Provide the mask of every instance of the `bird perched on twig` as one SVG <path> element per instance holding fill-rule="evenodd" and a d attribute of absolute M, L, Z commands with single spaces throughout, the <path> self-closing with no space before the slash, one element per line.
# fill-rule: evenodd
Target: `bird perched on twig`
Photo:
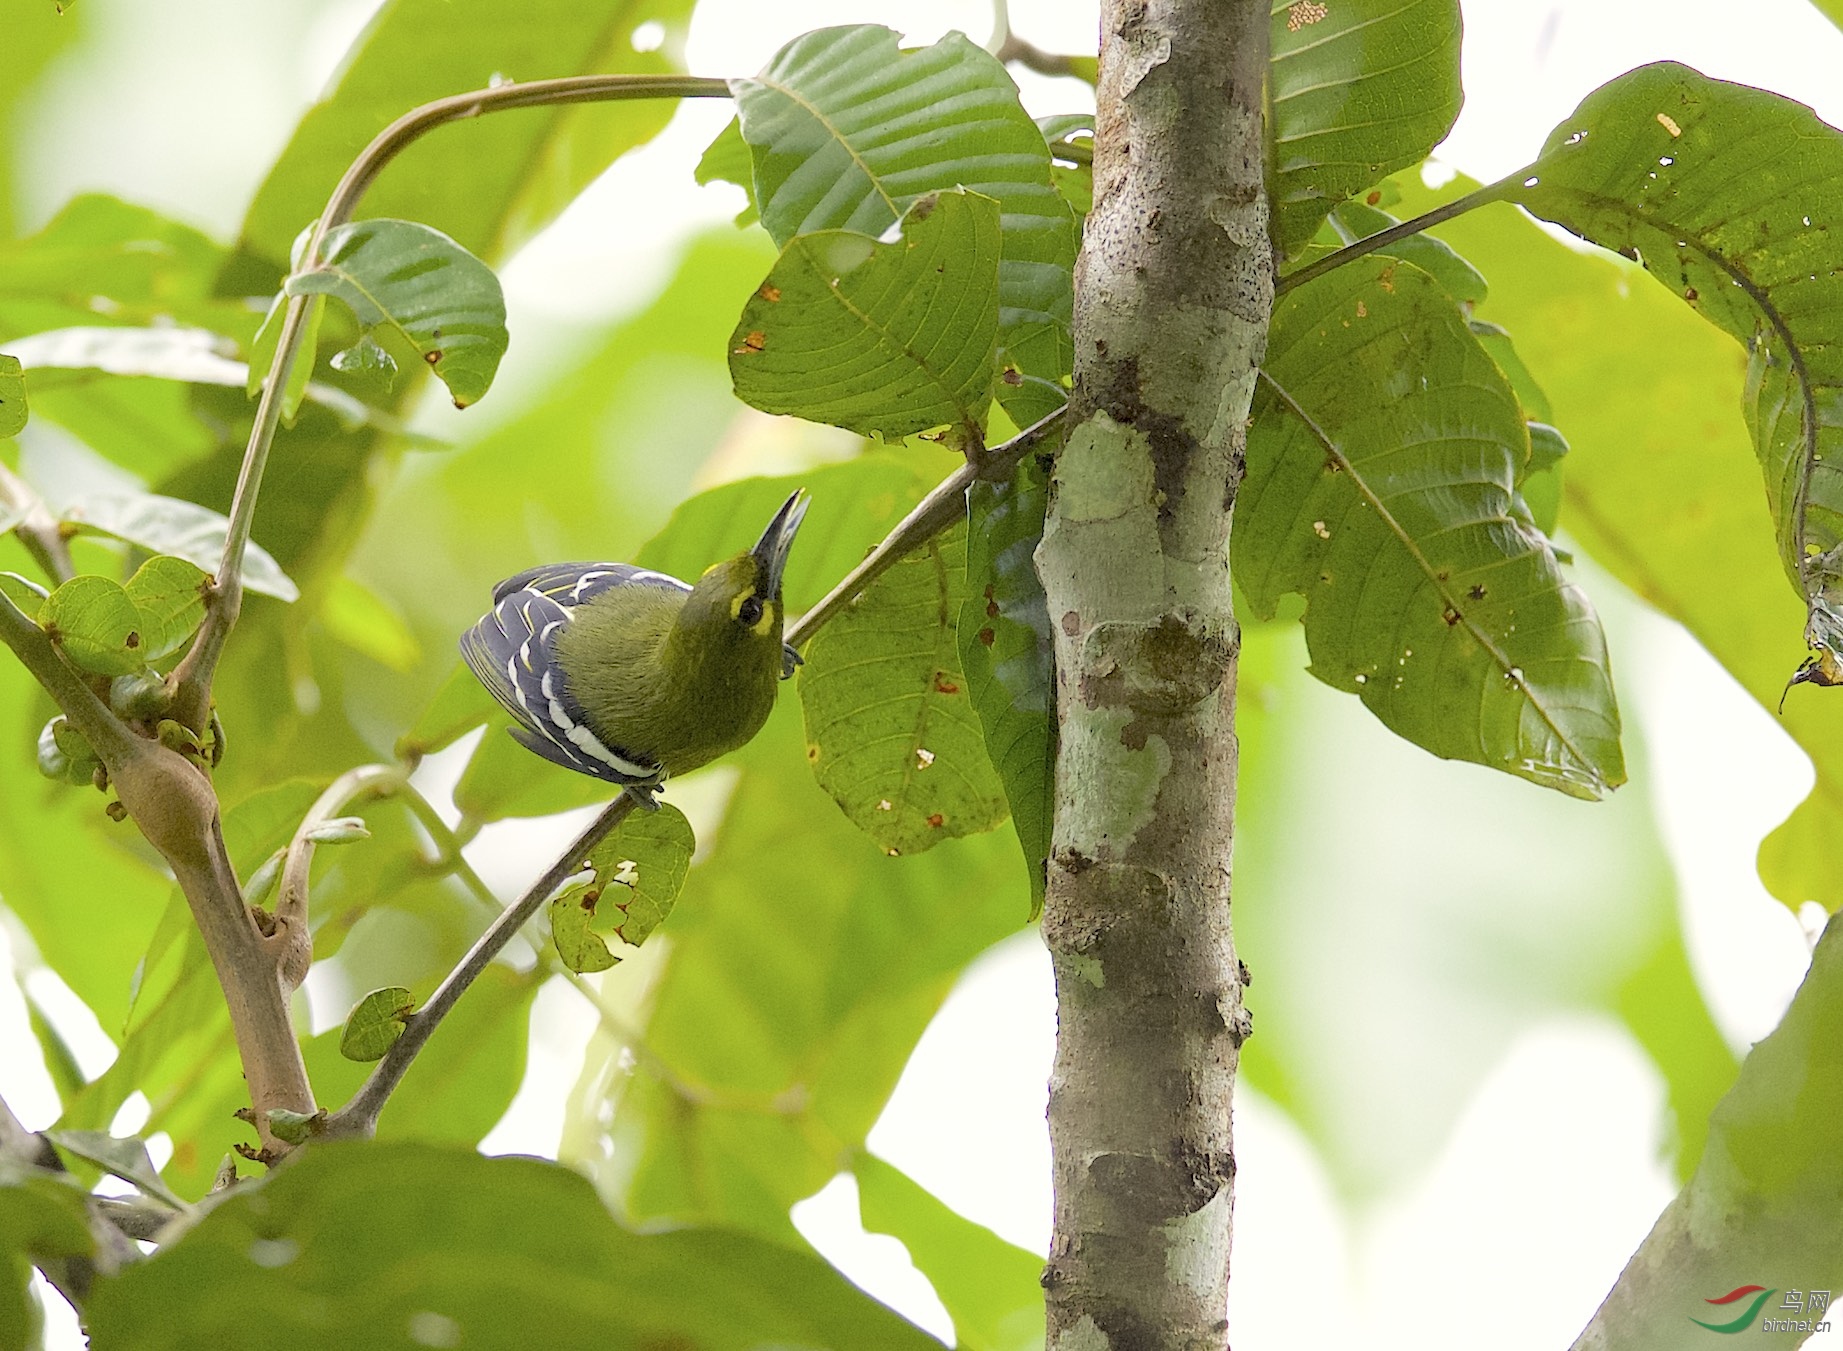
<path fill-rule="evenodd" d="M 461 637 L 460 648 L 469 667 L 514 719 L 510 732 L 521 744 L 556 764 L 621 786 L 646 808 L 668 775 L 683 774 L 743 745 L 759 731 L 772 708 L 777 680 L 790 676 L 801 658 L 783 642 L 782 578 L 789 550 L 809 502 L 798 490 L 784 502 L 752 549 L 710 567 L 694 585 L 656 571 L 615 563 L 562 563 L 531 568 L 498 584 L 492 610 Z"/>

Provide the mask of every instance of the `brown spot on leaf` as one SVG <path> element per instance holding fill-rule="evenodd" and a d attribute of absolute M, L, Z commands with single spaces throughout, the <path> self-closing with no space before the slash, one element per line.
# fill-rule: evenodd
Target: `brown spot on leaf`
<path fill-rule="evenodd" d="M 1017 387 L 1023 384 L 1023 374 L 1014 367 L 1007 367 L 1001 374 L 1001 381 L 1008 386 Z"/>
<path fill-rule="evenodd" d="M 911 219 L 918 221 L 924 220 L 931 216 L 937 207 L 939 198 L 938 193 L 931 193 L 918 198 L 911 206 L 908 213 Z"/>
<path fill-rule="evenodd" d="M 1374 207 L 1380 205 L 1382 198 L 1382 194 L 1380 190 L 1371 190 L 1365 197 L 1366 204 Z"/>
<path fill-rule="evenodd" d="M 1484 600 L 1487 594 L 1487 588 L 1482 584 L 1475 584 L 1469 588 L 1467 593 L 1469 598 L 1475 600 Z"/>
<path fill-rule="evenodd" d="M 733 349 L 733 353 L 738 355 L 759 353 L 765 349 L 766 341 L 766 335 L 760 331 L 751 331 L 745 337 L 741 346 Z"/>
<path fill-rule="evenodd" d="M 1695 287 L 1686 287 L 1684 293 L 1684 299 L 1688 302 L 1694 304 L 1699 298 L 1699 293 Z"/>
<path fill-rule="evenodd" d="M 438 364 L 443 359 L 444 353 L 440 348 L 431 348 L 423 357 L 426 363 L 432 367 Z"/>
<path fill-rule="evenodd" d="M 807 757 L 810 763 L 817 763 L 820 756 L 820 749 L 817 744 L 809 744 L 807 748 Z"/>
<path fill-rule="evenodd" d="M 130 630 L 124 638 L 124 646 L 131 650 L 137 648 L 141 645 L 141 635 L 136 631 Z"/>
<path fill-rule="evenodd" d="M 943 814 L 937 812 L 929 815 L 926 819 L 928 825 L 932 828 L 938 829 L 944 827 L 944 818 Z"/>
<path fill-rule="evenodd" d="M 778 302 L 781 297 L 781 290 L 765 280 L 758 290 L 758 295 L 764 300 L 770 303 Z"/>
<path fill-rule="evenodd" d="M 985 627 L 980 630 L 977 635 L 978 640 L 983 646 L 991 647 L 995 641 L 995 635 L 994 630 L 990 627 Z"/>
<path fill-rule="evenodd" d="M 960 690 L 959 685 L 946 678 L 946 672 L 937 671 L 935 675 L 934 687 L 937 692 L 946 695 L 957 694 Z"/>
<path fill-rule="evenodd" d="M 1362 318 L 1367 317 L 1368 313 L 1367 306 L 1363 301 L 1359 300 L 1356 305 L 1356 314 L 1358 318 Z"/>
<path fill-rule="evenodd" d="M 1449 627 L 1458 624 L 1462 614 L 1454 607 L 1449 605 L 1444 608 L 1442 616 L 1444 621 Z"/>

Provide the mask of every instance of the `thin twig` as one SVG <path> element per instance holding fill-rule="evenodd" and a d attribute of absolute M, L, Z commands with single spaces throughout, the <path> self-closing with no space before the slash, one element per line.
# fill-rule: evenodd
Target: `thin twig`
<path fill-rule="evenodd" d="M 397 155 L 427 132 L 447 123 L 510 109 L 648 98 L 729 97 L 728 81 L 686 76 L 648 75 L 600 75 L 508 84 L 439 99 L 409 111 L 378 134 L 342 176 L 313 230 L 303 257 L 303 267 L 314 267 L 327 234 L 352 218 L 365 191 Z M 202 734 L 210 711 L 212 681 L 225 641 L 240 615 L 243 591 L 242 567 L 262 478 L 281 414 L 281 404 L 302 340 L 310 297 L 290 297 L 234 493 L 226 539 L 205 619 L 194 643 L 169 680 L 175 695 L 172 717 Z"/>
<path fill-rule="evenodd" d="M 404 1033 L 391 1047 L 353 1099 L 327 1119 L 322 1137 L 368 1136 L 374 1133 L 380 1112 L 418 1053 L 461 995 L 567 878 L 579 871 L 590 852 L 633 810 L 633 798 L 625 794 L 614 800 L 512 906 L 504 910 L 444 980 L 426 1004 L 408 1018 Z M 964 514 L 966 489 L 979 478 L 1005 480 L 1024 456 L 1061 431 L 1066 410 L 1057 410 L 1003 444 L 971 459 L 930 492 L 846 578 L 787 631 L 786 642 L 801 644 L 906 553 L 940 533 Z"/>
<path fill-rule="evenodd" d="M 611 802 L 512 906 L 505 909 L 437 988 L 425 1005 L 407 1018 L 404 1033 L 390 1048 L 352 1099 L 327 1119 L 322 1137 L 369 1136 L 374 1133 L 379 1114 L 418 1053 L 465 990 L 491 965 L 496 956 L 567 878 L 580 871 L 590 852 L 634 809 L 634 797 L 625 793 Z"/>
<path fill-rule="evenodd" d="M 23 515 L 12 529 L 55 587 L 76 575 L 67 540 L 59 528 L 59 523 L 35 490 L 4 465 L 0 463 L 0 506 L 9 506 Z"/>
<path fill-rule="evenodd" d="M 1510 198 L 1533 170 L 1526 168 L 1426 213 L 1392 226 L 1337 250 L 1309 265 L 1278 278 L 1275 284 L 1275 300 L 1291 290 L 1362 257 L 1484 205 Z"/>
<path fill-rule="evenodd" d="M 1014 63 L 1047 76 L 1079 78 L 1093 84 L 1092 72 L 1096 65 L 1095 58 L 1075 56 L 1050 52 L 1008 31 L 994 54 L 1000 62 Z"/>
<path fill-rule="evenodd" d="M 1003 481 L 1025 456 L 1061 432 L 1067 409 L 1058 409 L 1004 443 L 967 462 L 927 494 L 901 522 L 818 603 L 787 628 L 784 641 L 797 648 L 901 558 L 964 516 L 966 490 L 979 479 Z"/>

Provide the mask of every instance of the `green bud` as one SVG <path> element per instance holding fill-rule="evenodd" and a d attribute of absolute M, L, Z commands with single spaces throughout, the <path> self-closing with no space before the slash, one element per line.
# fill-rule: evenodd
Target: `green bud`
<path fill-rule="evenodd" d="M 109 700 L 111 708 L 121 717 L 139 720 L 150 720 L 158 718 L 168 710 L 172 701 L 164 679 L 157 671 L 149 669 L 115 677 L 110 684 Z"/>

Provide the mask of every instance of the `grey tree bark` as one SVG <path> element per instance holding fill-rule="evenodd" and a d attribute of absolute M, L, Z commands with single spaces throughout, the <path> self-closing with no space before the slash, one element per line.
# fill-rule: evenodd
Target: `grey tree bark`
<path fill-rule="evenodd" d="M 1055 636 L 1059 741 L 1054 830 L 1044 928 L 1056 975 L 1059 1029 L 1049 1108 L 1057 1202 L 1046 1284 L 1050 1351 L 1218 1351 L 1225 1346 L 1234 1169 L 1230 1106 L 1240 1043 L 1250 1030 L 1230 926 L 1230 862 L 1236 769 L 1234 681 L 1238 643 L 1228 568 L 1229 515 L 1242 473 L 1246 420 L 1272 303 L 1273 270 L 1263 172 L 1263 94 L 1270 8 L 1249 0 L 1103 0 L 1094 166 L 1095 200 L 1075 278 L 1075 380 L 1070 435 L 1055 464 L 1049 517 L 1037 556 Z"/>

